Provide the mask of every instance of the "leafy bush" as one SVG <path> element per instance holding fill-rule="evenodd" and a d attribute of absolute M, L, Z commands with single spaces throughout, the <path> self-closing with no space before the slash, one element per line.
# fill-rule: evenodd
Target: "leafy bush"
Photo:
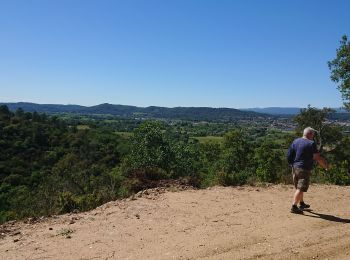
<path fill-rule="evenodd" d="M 268 182 L 273 183 L 277 182 L 278 178 L 278 173 L 281 169 L 283 155 L 281 151 L 274 149 L 274 144 L 271 142 L 267 142 L 265 141 L 255 150 L 254 161 L 257 167 L 256 170 L 256 175 L 259 181 L 264 182 Z"/>
<path fill-rule="evenodd" d="M 247 184 L 252 176 L 254 175 L 252 171 L 248 169 L 245 170 L 236 172 L 226 173 L 228 172 L 219 172 L 218 175 L 218 182 L 220 185 L 227 186 L 231 186 L 242 185 Z"/>
<path fill-rule="evenodd" d="M 78 203 L 76 199 L 72 193 L 68 191 L 66 191 L 59 194 L 58 201 L 59 213 L 67 213 L 73 211 L 74 209 L 78 209 Z"/>
<path fill-rule="evenodd" d="M 350 170 L 349 166 L 350 166 L 348 161 L 343 161 L 338 165 L 332 168 L 328 171 L 325 174 L 326 180 L 331 183 L 338 185 L 350 185 L 350 174 L 349 170 Z"/>

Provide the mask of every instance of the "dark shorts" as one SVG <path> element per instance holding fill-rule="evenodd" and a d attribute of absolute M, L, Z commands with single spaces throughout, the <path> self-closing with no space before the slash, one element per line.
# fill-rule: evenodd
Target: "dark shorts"
<path fill-rule="evenodd" d="M 301 190 L 299 191 L 307 192 L 307 191 L 309 187 L 311 171 L 306 170 L 298 168 L 293 168 L 292 175 L 293 173 L 293 181 L 295 188 Z"/>

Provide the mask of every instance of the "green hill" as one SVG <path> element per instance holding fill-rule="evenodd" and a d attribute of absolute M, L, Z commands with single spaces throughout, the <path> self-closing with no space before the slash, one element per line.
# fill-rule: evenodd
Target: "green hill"
<path fill-rule="evenodd" d="M 70 105 L 40 104 L 21 102 L 16 103 L 0 103 L 9 107 L 10 110 L 14 111 L 19 108 L 29 112 L 36 112 L 52 114 L 53 113 L 67 113 L 90 114 L 105 114 L 117 116 L 124 118 L 145 118 L 189 120 L 200 121 L 231 121 L 243 119 L 267 118 L 272 116 L 270 115 L 249 111 L 242 111 L 237 109 L 229 108 L 194 107 L 176 107 L 172 108 L 152 106 L 148 107 L 141 107 L 121 105 L 115 105 L 106 103 L 90 107 L 77 105 Z"/>

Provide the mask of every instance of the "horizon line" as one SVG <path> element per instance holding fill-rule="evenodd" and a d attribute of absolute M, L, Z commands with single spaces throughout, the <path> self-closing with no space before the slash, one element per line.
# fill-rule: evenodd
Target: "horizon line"
<path fill-rule="evenodd" d="M 299 106 L 301 107 L 295 106 L 268 106 L 244 107 L 238 108 L 234 107 L 206 106 L 161 106 L 157 105 L 139 106 L 135 105 L 115 104 L 104 102 L 99 104 L 91 105 L 72 104 L 70 103 L 65 104 L 63 103 L 39 103 L 27 101 L 7 102 L 0 101 L 0 103 L 5 104 L 14 104 L 23 103 L 41 105 L 54 105 L 73 106 L 92 107 L 106 104 L 107 105 L 114 105 L 127 106 L 144 108 L 151 107 L 173 108 L 210 108 L 219 109 L 221 108 L 236 109 L 240 110 L 245 109 L 269 109 L 273 108 L 292 109 L 298 109 L 307 108 L 307 106 L 305 107 Z M 319 109 L 326 108 L 334 108 L 342 110 L 347 110 L 342 106 L 324 107 L 326 106 L 322 107 L 314 107 Z M 314 106 L 309 105 L 313 108 Z"/>

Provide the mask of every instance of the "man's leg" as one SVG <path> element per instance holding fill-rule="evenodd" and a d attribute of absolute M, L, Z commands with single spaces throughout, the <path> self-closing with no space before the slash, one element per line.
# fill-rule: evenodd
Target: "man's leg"
<path fill-rule="evenodd" d="M 300 201 L 303 201 L 303 191 L 299 190 L 301 189 L 296 189 L 296 191 L 294 195 L 294 200 L 293 205 L 297 205 Z"/>
<path fill-rule="evenodd" d="M 291 209 L 291 213 L 302 214 L 303 214 L 303 212 L 300 208 L 299 209 L 297 205 L 301 200 L 301 199 L 303 196 L 303 191 L 299 190 L 301 189 L 296 189 L 294 196 L 294 199 L 293 204 Z"/>
<path fill-rule="evenodd" d="M 310 208 L 310 205 L 305 203 L 303 199 L 303 192 L 300 200 L 300 209 L 306 209 Z"/>
<path fill-rule="evenodd" d="M 302 214 L 303 214 L 303 212 L 302 210 L 298 208 L 297 204 L 301 201 L 303 197 L 303 193 L 301 190 L 299 183 L 299 175 L 300 169 L 294 169 L 293 167 L 292 171 L 293 175 L 293 182 L 296 189 L 293 200 L 294 198 L 293 204 L 291 209 L 291 213 Z M 300 183 L 301 185 L 301 182 Z"/>
<path fill-rule="evenodd" d="M 303 191 L 300 198 L 300 209 L 306 209 L 310 208 L 310 205 L 305 203 L 303 197 L 303 193 L 307 191 L 309 187 L 310 182 L 310 178 L 311 172 L 309 171 L 304 171 L 303 174 L 303 178 L 301 188 L 302 192 Z"/>

